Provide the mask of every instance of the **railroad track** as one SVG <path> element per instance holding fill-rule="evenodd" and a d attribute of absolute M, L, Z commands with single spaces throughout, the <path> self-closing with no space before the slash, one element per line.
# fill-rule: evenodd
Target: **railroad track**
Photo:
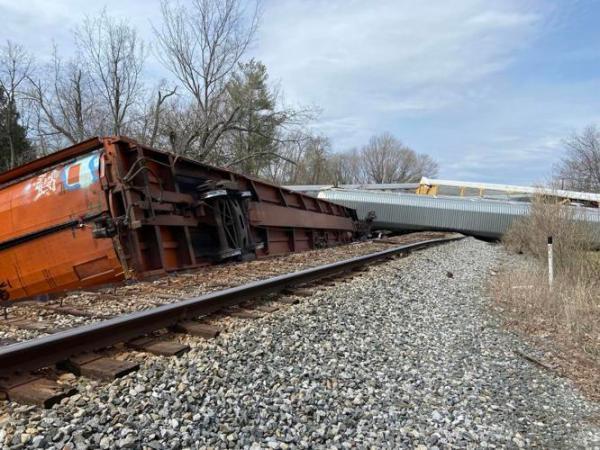
<path fill-rule="evenodd" d="M 252 319 L 273 311 L 273 307 L 265 307 L 228 309 L 271 294 L 302 296 L 310 295 L 315 283 L 327 284 L 337 279 L 343 279 L 364 266 L 406 254 L 412 251 L 463 238 L 455 235 L 423 240 L 344 260 L 248 283 L 148 309 L 127 314 L 21 342 L 14 343 L 0 347 L 0 391 L 7 400 L 49 407 L 74 392 L 73 388 L 57 382 L 53 371 L 54 366 L 87 377 L 109 380 L 126 374 L 138 368 L 138 364 L 124 359 L 114 358 L 115 346 L 124 345 L 131 349 L 166 356 L 177 356 L 190 348 L 176 341 L 166 339 L 171 331 L 183 332 L 203 337 L 216 337 L 220 329 L 197 320 L 221 312 L 236 317 Z M 283 303 L 296 301 L 283 299 Z"/>
<path fill-rule="evenodd" d="M 0 339 L 6 338 L 19 341 L 31 339 L 53 332 L 150 308 L 219 290 L 275 276 L 341 260 L 376 252 L 386 247 L 442 237 L 448 234 L 437 232 L 419 232 L 404 235 L 324 249 L 295 253 L 252 261 L 215 265 L 184 273 L 176 273 L 153 280 L 142 281 L 131 284 L 120 284 L 92 290 L 76 291 L 61 295 L 47 302 L 13 302 L 0 321 Z"/>

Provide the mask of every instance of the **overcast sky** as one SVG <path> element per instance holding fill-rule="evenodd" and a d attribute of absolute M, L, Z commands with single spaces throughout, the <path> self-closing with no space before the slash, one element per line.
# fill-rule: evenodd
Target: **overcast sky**
<path fill-rule="evenodd" d="M 561 139 L 591 123 L 600 123 L 600 26 L 600 1 L 502 0 L 376 1 L 354 0 L 264 0 L 263 17 L 256 43 L 248 54 L 266 62 L 272 81 L 279 83 L 288 103 L 320 105 L 323 113 L 315 128 L 330 137 L 336 152 L 364 144 L 372 134 L 390 131 L 417 151 L 429 153 L 441 164 L 440 178 L 510 183 L 535 183 L 545 181 L 561 153 Z M 1 40 L 9 38 L 30 48 L 41 60 L 50 52 L 53 40 L 67 52 L 71 45 L 71 31 L 78 21 L 106 5 L 111 14 L 127 16 L 143 36 L 151 38 L 151 23 L 159 23 L 159 0 L 115 0 L 91 2 L 84 0 L 0 0 Z M 149 61 L 149 72 L 161 70 L 153 59 Z"/>

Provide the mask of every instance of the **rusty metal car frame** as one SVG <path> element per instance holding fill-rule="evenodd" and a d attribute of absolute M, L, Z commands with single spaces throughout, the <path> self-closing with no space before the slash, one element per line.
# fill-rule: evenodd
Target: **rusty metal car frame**
<path fill-rule="evenodd" d="M 98 285 L 130 278 L 143 278 L 231 259 L 252 259 L 347 243 L 355 237 L 357 223 L 355 210 L 278 187 L 260 180 L 145 146 L 129 138 L 114 136 L 88 140 L 1 174 L 0 181 L 0 302 Z"/>

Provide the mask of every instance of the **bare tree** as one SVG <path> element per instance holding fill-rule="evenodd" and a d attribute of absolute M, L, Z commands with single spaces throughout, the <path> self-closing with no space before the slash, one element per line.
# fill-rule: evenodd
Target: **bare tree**
<path fill-rule="evenodd" d="M 137 139 L 142 142 L 152 147 L 159 145 L 161 135 L 164 131 L 163 129 L 166 125 L 168 104 L 168 100 L 177 93 L 177 87 L 172 88 L 168 87 L 166 81 L 162 80 L 152 94 L 150 98 L 145 101 L 141 113 L 139 129 L 135 133 Z M 164 142 L 165 145 L 169 142 Z"/>
<path fill-rule="evenodd" d="M 102 12 L 98 17 L 86 20 L 74 35 L 79 52 L 73 59 L 63 63 L 55 47 L 51 63 L 39 71 L 40 77 L 30 77 L 31 85 L 27 97 L 35 106 L 37 118 L 38 145 L 49 150 L 54 149 L 98 135 L 113 134 L 128 134 L 148 145 L 156 145 L 164 128 L 168 99 L 175 95 L 177 88 L 168 88 L 165 81 L 161 81 L 151 92 L 145 89 L 142 77 L 145 52 L 143 43 L 138 40 L 135 30 L 123 21 L 117 22 Z M 165 139 L 161 144 L 169 144 Z"/>
<path fill-rule="evenodd" d="M 127 127 L 130 114 L 141 96 L 143 88 L 141 77 L 146 54 L 143 42 L 138 39 L 136 31 L 125 19 L 119 20 L 109 17 L 105 10 L 97 17 L 85 19 L 82 26 L 78 28 L 75 35 L 78 48 L 82 55 L 86 70 L 97 91 L 105 101 L 110 118 L 110 132 L 117 135 L 128 131 Z"/>
<path fill-rule="evenodd" d="M 575 133 L 570 137 L 564 140 L 564 144 L 566 153 L 559 164 L 555 168 L 555 185 L 559 188 L 569 189 L 592 192 L 600 192 L 600 131 L 595 125 L 590 125 L 584 129 L 581 133 Z"/>
<path fill-rule="evenodd" d="M 330 141 L 325 137 L 298 132 L 295 136 L 295 140 L 279 145 L 279 154 L 285 156 L 285 160 L 274 160 L 262 176 L 280 184 L 330 184 L 334 185 L 347 184 L 410 182 L 418 181 L 424 175 L 437 176 L 438 165 L 430 156 L 417 153 L 405 146 L 390 134 L 385 134 L 373 137 L 368 144 L 360 150 L 356 149 L 340 153 L 332 153 Z"/>
<path fill-rule="evenodd" d="M 34 103 L 38 115 L 37 126 L 38 139 L 45 141 L 53 140 L 57 146 L 76 143 L 95 135 L 102 134 L 107 127 L 107 109 L 95 92 L 95 87 L 90 76 L 81 60 L 76 58 L 64 63 L 58 55 L 56 47 L 53 53 L 52 61 L 39 72 L 43 75 L 39 78 L 29 76 L 31 86 L 26 97 Z"/>
<path fill-rule="evenodd" d="M 203 122 L 203 114 L 182 96 L 175 95 L 167 101 L 163 112 L 164 116 L 161 129 L 161 135 L 165 136 L 168 145 L 174 153 L 198 159 L 201 159 L 199 154 L 193 146 L 197 132 L 199 124 Z"/>
<path fill-rule="evenodd" d="M 426 155 L 419 155 L 413 150 L 405 146 L 397 139 L 389 133 L 384 133 L 380 135 L 372 137 L 368 144 L 361 151 L 361 155 L 367 179 L 367 181 L 372 183 L 417 182 L 423 175 L 436 176 L 438 169 L 437 163 Z"/>
<path fill-rule="evenodd" d="M 278 184 L 284 184 L 291 183 L 294 178 L 297 168 L 297 166 L 300 162 L 305 151 L 305 146 L 302 144 L 306 141 L 307 136 L 299 130 L 295 130 L 285 135 L 279 132 L 277 151 L 279 158 L 274 158 L 262 171 L 259 176 Z"/>
<path fill-rule="evenodd" d="M 331 158 L 331 144 L 328 138 L 324 136 L 314 135 L 307 135 L 298 143 L 299 147 L 299 155 L 291 171 L 289 178 L 286 182 L 292 184 L 329 184 L 333 182 L 333 176 L 330 162 Z"/>
<path fill-rule="evenodd" d="M 225 134 L 234 128 L 238 120 L 239 109 L 232 106 L 227 97 L 227 84 L 251 41 L 258 23 L 259 9 L 257 3 L 249 17 L 241 0 L 191 0 L 189 9 L 184 7 L 179 3 L 168 2 L 164 0 L 161 5 L 163 22 L 162 27 L 155 29 L 158 40 L 161 60 L 180 82 L 191 96 L 192 104 L 186 107 L 187 113 L 192 108 L 195 114 L 187 115 L 195 120 L 194 126 L 174 127 L 169 131 L 174 150 L 196 146 L 198 159 L 205 159 L 217 146 Z"/>
<path fill-rule="evenodd" d="M 430 156 L 426 154 L 422 153 L 417 154 L 415 169 L 411 177 L 411 181 L 417 182 L 424 176 L 433 177 L 437 176 L 439 171 L 439 164 Z"/>
<path fill-rule="evenodd" d="M 1 118 L 9 149 L 9 168 L 14 167 L 18 161 L 19 146 L 15 140 L 16 125 L 14 115 L 19 103 L 23 96 L 23 92 L 28 78 L 32 71 L 32 59 L 28 52 L 20 45 L 7 40 L 4 47 L 0 48 L 0 90 L 5 98 L 8 107 L 3 108 L 4 113 L 2 118 Z"/>
<path fill-rule="evenodd" d="M 366 182 L 366 176 L 361 156 L 359 150 L 355 148 L 349 151 L 332 155 L 331 161 L 332 173 L 334 177 L 334 185 L 347 184 L 362 183 Z"/>

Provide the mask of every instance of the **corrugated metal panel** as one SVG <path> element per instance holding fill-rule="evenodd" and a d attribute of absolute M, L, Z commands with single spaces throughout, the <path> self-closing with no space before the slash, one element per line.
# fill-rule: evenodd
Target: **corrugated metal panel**
<path fill-rule="evenodd" d="M 436 197 L 409 194 L 338 190 L 323 190 L 317 196 L 355 209 L 360 219 L 364 219 L 369 211 L 374 211 L 377 217 L 374 223 L 375 227 L 397 230 L 451 230 L 482 237 L 500 238 L 514 219 L 528 214 L 530 206 L 528 203 L 470 198 Z M 600 213 L 598 209 L 590 208 L 578 208 L 576 218 L 593 224 L 600 229 Z"/>

